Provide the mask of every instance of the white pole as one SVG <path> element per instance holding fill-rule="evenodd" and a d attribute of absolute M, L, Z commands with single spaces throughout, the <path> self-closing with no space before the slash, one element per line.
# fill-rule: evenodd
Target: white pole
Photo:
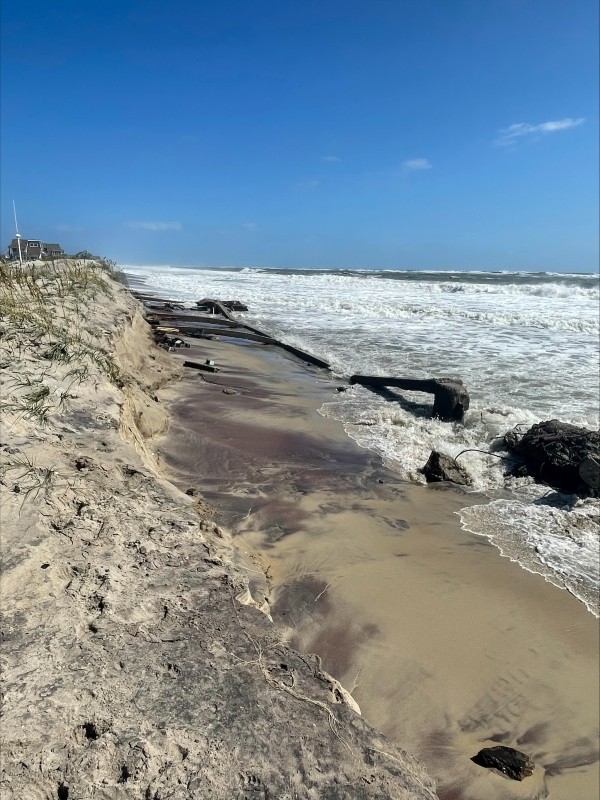
<path fill-rule="evenodd" d="M 13 198 L 13 206 L 15 222 L 16 234 L 17 243 L 18 247 L 19 259 L 20 264 L 22 264 L 22 257 L 20 241 L 20 235 L 18 229 L 18 227 L 15 202 Z"/>

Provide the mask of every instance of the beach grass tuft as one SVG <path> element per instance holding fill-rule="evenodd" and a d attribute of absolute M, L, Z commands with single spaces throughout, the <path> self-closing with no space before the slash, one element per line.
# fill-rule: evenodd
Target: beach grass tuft
<path fill-rule="evenodd" d="M 0 469 L 0 480 L 6 483 L 7 478 L 10 474 L 11 482 L 14 481 L 13 492 L 23 495 L 23 500 L 33 493 L 35 498 L 41 491 L 46 492 L 55 486 L 60 476 L 58 470 L 54 467 L 39 466 L 25 454 L 3 463 Z"/>
<path fill-rule="evenodd" d="M 95 384 L 102 375 L 121 388 L 124 382 L 109 346 L 87 322 L 91 305 L 101 294 L 110 299 L 113 292 L 112 280 L 116 277 L 116 265 L 108 260 L 67 259 L 40 262 L 0 264 L 0 341 L 5 410 L 19 418 L 27 418 L 46 425 L 50 414 L 63 413 L 68 407 L 72 386 L 90 381 Z"/>

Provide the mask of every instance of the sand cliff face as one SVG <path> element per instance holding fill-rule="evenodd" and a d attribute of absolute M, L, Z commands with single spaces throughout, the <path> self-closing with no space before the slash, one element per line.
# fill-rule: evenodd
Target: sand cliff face
<path fill-rule="evenodd" d="M 1 450 L 3 697 L 1 795 L 8 800 L 37 800 L 237 798 L 435 798 L 433 783 L 415 760 L 371 729 L 351 706 L 351 699 L 321 668 L 317 657 L 300 655 L 276 639 L 269 618 L 249 602 L 247 574 L 234 555 L 229 535 L 202 516 L 202 507 L 160 477 L 151 440 L 165 431 L 169 420 L 153 392 L 179 373 L 169 355 L 153 346 L 139 306 L 105 269 L 85 262 L 25 269 L 7 269 L 3 276 L 0 365 L 4 384 Z"/>

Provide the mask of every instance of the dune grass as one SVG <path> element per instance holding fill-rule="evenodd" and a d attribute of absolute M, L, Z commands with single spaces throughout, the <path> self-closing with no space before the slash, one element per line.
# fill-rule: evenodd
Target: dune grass
<path fill-rule="evenodd" d="M 106 339 L 88 323 L 90 306 L 100 294 L 110 298 L 113 292 L 111 281 L 114 277 L 114 266 L 110 261 L 64 260 L 40 262 L 0 264 L 0 366 L 3 388 L 3 410 L 11 417 L 29 419 L 43 425 L 48 422 L 49 414 L 67 411 L 72 387 L 107 376 L 115 385 L 122 386 L 123 381 Z"/>

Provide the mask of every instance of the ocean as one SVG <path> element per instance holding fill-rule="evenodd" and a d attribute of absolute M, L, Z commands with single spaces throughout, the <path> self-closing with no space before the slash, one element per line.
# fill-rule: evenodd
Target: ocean
<path fill-rule="evenodd" d="M 432 396 L 404 391 L 400 402 L 390 402 L 357 385 L 323 406 L 319 412 L 342 421 L 348 434 L 361 446 L 372 450 L 405 479 L 424 482 L 420 471 L 433 448 L 441 451 L 458 458 L 471 476 L 478 500 L 461 510 L 461 523 L 465 529 L 489 539 L 504 555 L 578 597 L 598 617 L 599 545 L 597 502 L 556 493 L 525 478 L 506 477 L 502 435 L 517 425 L 523 431 L 536 422 L 554 418 L 595 429 L 599 420 L 599 275 L 585 274 L 404 271 L 144 267 L 120 265 L 126 273 L 141 279 L 161 296 L 190 303 L 203 297 L 241 300 L 250 308 L 239 317 L 329 362 L 335 374 L 345 378 L 354 373 L 408 377 L 461 377 L 472 399 L 463 425 L 430 419 Z"/>

